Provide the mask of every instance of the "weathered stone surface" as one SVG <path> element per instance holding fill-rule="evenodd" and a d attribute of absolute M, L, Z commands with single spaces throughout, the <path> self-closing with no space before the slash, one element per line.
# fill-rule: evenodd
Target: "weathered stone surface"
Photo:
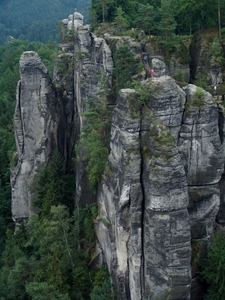
<path fill-rule="evenodd" d="M 127 46 L 130 51 L 135 54 L 139 54 L 140 55 L 142 53 L 141 44 L 129 36 L 114 36 L 108 35 L 110 36 L 106 36 L 105 38 L 113 54 L 120 46 Z"/>
<path fill-rule="evenodd" d="M 187 95 L 187 100 L 183 118 L 183 122 L 180 133 L 179 140 L 179 148 L 187 176 L 187 181 L 189 185 L 189 204 L 188 208 L 190 220 L 193 245 L 192 246 L 192 267 L 193 289 L 199 291 L 199 295 L 192 292 L 192 300 L 198 299 L 202 292 L 200 287 L 197 288 L 197 282 L 199 282 L 199 262 L 206 256 L 212 237 L 214 229 L 216 217 L 219 210 L 220 200 L 220 193 L 219 182 L 223 173 L 224 167 L 224 148 L 221 136 L 223 135 L 221 131 L 222 124 L 220 125 L 218 108 L 214 101 L 213 97 L 208 93 L 201 89 L 193 85 L 189 85 L 184 89 Z"/>
<path fill-rule="evenodd" d="M 215 52 L 219 53 L 221 50 L 221 58 L 223 55 L 223 51 L 219 41 L 216 40 L 212 41 L 212 36 L 206 32 L 197 32 L 194 36 L 191 43 L 190 48 L 191 60 L 191 67 L 192 73 L 191 75 L 193 79 L 200 79 L 206 77 L 208 85 L 218 85 L 223 83 L 223 74 L 221 64 L 216 60 L 219 58 L 214 56 Z M 214 37 L 215 38 L 217 36 L 216 31 Z"/>
<path fill-rule="evenodd" d="M 149 101 L 147 102 L 145 107 L 148 108 L 144 111 L 145 117 L 143 122 L 142 120 L 142 130 L 147 130 L 153 118 L 160 120 L 171 129 L 169 130 L 177 141 L 182 122 L 184 108 L 186 100 L 186 96 L 184 91 L 176 84 L 175 80 L 168 76 L 161 76 L 158 78 L 152 77 L 154 78 L 143 83 L 143 84 L 149 92 Z"/>
<path fill-rule="evenodd" d="M 224 157 L 223 159 L 224 152 L 219 133 L 219 128 L 218 123 L 219 117 L 217 105 L 215 104 L 212 95 L 193 85 L 188 85 L 185 89 L 187 96 L 187 101 L 183 119 L 183 124 L 180 132 L 179 147 L 187 175 L 189 185 L 202 185 L 218 183 L 223 172 L 224 164 Z"/>
<path fill-rule="evenodd" d="M 155 109 L 153 118 L 145 113 L 141 120 L 137 111 L 134 116 L 132 104 L 137 96 L 133 90 L 121 90 L 117 106 L 113 113 L 111 139 L 111 150 L 108 163 L 108 170 L 105 175 L 98 195 L 99 211 L 98 221 L 96 227 L 97 236 L 102 246 L 112 277 L 117 279 L 117 283 L 123 294 L 123 299 L 140 299 L 163 296 L 167 299 L 176 299 L 178 294 L 180 299 L 189 299 L 190 291 L 190 261 L 191 255 L 189 218 L 187 210 L 188 200 L 188 191 L 184 168 L 182 164 L 175 140 L 169 131 L 169 127 L 154 115 L 161 114 Z M 168 93 L 166 89 L 160 92 L 162 96 Z M 161 82 L 149 82 L 155 86 Z M 108 224 L 107 230 L 104 224 Z M 181 91 L 181 101 L 183 95 Z M 165 139 L 163 144 L 161 139 Z"/>
<path fill-rule="evenodd" d="M 16 141 L 18 160 L 16 167 L 11 169 L 12 201 L 12 215 L 14 220 L 19 221 L 27 218 L 32 214 L 33 210 L 31 198 L 32 194 L 30 187 L 36 175 L 47 160 L 52 150 L 56 144 L 56 124 L 52 113 L 54 104 L 55 93 L 46 69 L 39 57 L 35 52 L 24 52 L 20 59 L 20 71 L 21 79 L 18 84 L 17 91 L 17 100 L 14 118 L 15 137 Z"/>
<path fill-rule="evenodd" d="M 67 136 L 63 144 L 68 146 L 64 153 L 69 150 L 71 156 L 74 150 L 74 146 L 77 141 L 83 125 L 85 121 L 82 115 L 88 108 L 88 99 L 94 99 L 97 103 L 99 91 L 102 89 L 102 81 L 107 78 L 109 87 L 111 86 L 112 72 L 113 65 L 111 51 L 103 38 L 98 38 L 93 34 L 89 32 L 89 26 L 83 26 L 83 20 L 77 11 L 73 15 L 69 16 L 69 21 L 63 21 L 66 31 L 64 38 L 64 42 L 60 45 L 60 50 L 57 59 L 57 67 L 54 76 L 54 80 L 59 88 L 59 95 L 61 90 L 60 100 L 63 104 L 65 114 L 64 114 Z M 85 206 L 85 204 L 93 202 L 95 198 L 93 194 L 90 190 L 85 170 L 85 163 L 81 160 L 76 163 L 76 199 L 77 205 Z M 64 70 L 62 73 L 62 65 L 64 65 Z M 65 65 L 64 61 L 68 62 Z M 75 31 L 72 30 L 76 27 Z"/>
<path fill-rule="evenodd" d="M 190 76 L 189 53 L 189 41 L 186 41 L 185 46 L 183 43 L 182 48 L 182 50 L 181 50 L 176 53 L 170 55 L 170 59 L 169 60 L 165 58 L 165 54 L 160 47 L 156 44 L 153 36 L 143 38 L 140 42 L 142 49 L 143 52 L 149 56 L 149 60 L 150 68 L 152 69 L 154 64 L 153 60 L 161 60 L 165 65 L 163 72 L 159 75 L 161 76 L 164 74 L 178 78 L 177 79 L 177 80 L 182 81 L 189 82 Z M 156 76 L 158 76 L 159 71 L 158 73 L 156 70 Z M 184 57 L 183 59 L 181 55 Z M 182 54 L 181 53 L 178 52 L 182 52 Z"/>
<path fill-rule="evenodd" d="M 144 195 L 144 233 L 143 237 L 145 296 L 152 295 L 153 299 L 160 296 L 166 299 L 189 299 L 190 295 L 190 237 L 189 216 L 187 210 L 188 200 L 188 190 L 185 172 L 177 146 L 177 134 L 173 138 L 171 129 L 175 127 L 179 130 L 182 118 L 182 110 L 185 100 L 183 91 L 177 88 L 175 93 L 173 89 L 176 85 L 170 77 L 162 78 L 150 82 L 151 88 L 155 86 L 156 88 L 150 97 L 150 101 L 145 105 L 153 111 L 153 116 L 151 119 L 146 113 L 142 121 L 142 126 L 141 137 L 143 153 L 143 167 L 142 180 Z M 162 106 L 162 99 L 164 99 L 165 107 Z M 150 122 L 149 127 L 145 126 Z"/>
<path fill-rule="evenodd" d="M 108 170 L 105 174 L 98 194 L 99 212 L 96 228 L 97 237 L 101 244 L 112 277 L 115 278 L 122 293 L 123 299 L 142 299 L 141 265 L 142 261 L 142 205 L 143 195 L 140 181 L 141 163 L 140 142 L 139 138 L 140 124 L 140 117 L 132 118 L 128 98 L 136 99 L 136 94 L 134 90 L 126 89 L 121 91 L 119 95 L 117 108 L 113 112 L 111 148 L 108 165 Z"/>
<path fill-rule="evenodd" d="M 68 22 L 67 21 L 67 26 L 68 30 L 74 30 L 72 29 L 76 28 L 80 26 L 83 26 L 83 19 L 84 19 L 83 15 L 76 11 L 73 14 L 69 15 Z M 65 23 L 65 20 L 64 21 Z"/>
<path fill-rule="evenodd" d="M 217 217 L 217 222 L 222 225 L 224 226 L 225 224 L 225 180 L 224 176 L 223 176 L 220 182 L 220 206 L 219 211 Z"/>
<path fill-rule="evenodd" d="M 135 78 L 142 82 L 149 94 L 142 106 L 138 100 L 138 93 L 131 89 L 122 89 L 117 99 L 117 105 L 113 112 L 112 119 L 110 153 L 107 166 L 97 196 L 99 211 L 95 226 L 98 240 L 112 279 L 116 283 L 124 300 L 162 299 L 175 300 L 197 299 L 202 292 L 199 281 L 199 260 L 206 255 L 211 240 L 216 217 L 218 222 L 224 225 L 224 184 L 221 180 L 224 171 L 224 117 L 222 109 L 219 110 L 211 95 L 193 85 L 189 85 L 182 90 L 173 79 L 165 74 L 174 73 L 181 68 L 175 56 L 167 66 L 164 62 L 162 53 L 156 51 L 151 43 L 140 43 L 129 37 L 114 37 L 106 34 L 104 40 L 89 32 L 89 26 L 83 26 L 83 17 L 76 12 L 63 21 L 64 31 L 64 39 L 60 46 L 54 77 L 57 90 L 56 96 L 46 69 L 35 52 L 25 52 L 20 59 L 21 79 L 18 85 L 15 118 L 15 128 L 18 157 L 18 164 L 12 171 L 12 210 L 14 219 L 18 221 L 28 218 L 32 213 L 30 184 L 57 145 L 65 157 L 65 163 L 68 167 L 74 151 L 74 146 L 85 122 L 83 114 L 88 108 L 88 99 L 92 98 L 97 102 L 103 79 L 108 79 L 108 87 L 111 87 L 113 65 L 112 53 L 125 44 L 140 62 L 146 54 L 148 58 L 147 66 Z M 82 206 L 97 199 L 89 189 L 83 160 L 76 163 L 76 197 L 77 205 Z M 209 71 L 212 84 L 219 81 L 220 75 L 210 67 Z M 155 75 L 152 79 L 145 77 L 149 68 L 153 68 Z"/>
<path fill-rule="evenodd" d="M 165 76 L 166 70 L 166 66 L 164 62 L 164 61 L 157 58 L 153 58 L 151 61 L 151 68 L 154 72 L 154 77 L 158 77 Z"/>

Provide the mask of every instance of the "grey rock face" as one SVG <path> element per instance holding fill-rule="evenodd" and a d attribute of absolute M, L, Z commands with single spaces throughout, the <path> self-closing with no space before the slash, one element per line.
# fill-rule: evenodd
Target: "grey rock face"
<path fill-rule="evenodd" d="M 144 104 L 140 105 L 137 92 L 132 89 L 122 89 L 119 93 L 116 106 L 112 115 L 111 140 L 108 162 L 97 196 L 99 211 L 95 226 L 98 240 L 112 279 L 116 283 L 124 300 L 162 299 L 175 300 L 197 300 L 201 292 L 198 274 L 199 269 L 198 262 L 207 253 L 216 219 L 223 225 L 224 221 L 224 190 L 221 178 L 224 168 L 224 118 L 210 94 L 190 84 L 184 89 L 180 88 L 172 78 L 165 75 L 165 70 L 175 70 L 179 67 L 176 60 L 167 67 L 159 53 L 157 57 L 153 48 L 146 44 L 145 46 L 129 37 L 118 37 L 106 36 L 106 40 L 89 32 L 88 26 L 83 26 L 83 17 L 76 12 L 63 21 L 64 29 L 64 40 L 61 44 L 54 75 L 56 96 L 45 67 L 35 52 L 25 52 L 21 57 L 20 63 L 21 79 L 18 84 L 15 117 L 15 130 L 18 158 L 18 164 L 12 170 L 11 180 L 12 186 L 12 210 L 14 219 L 18 221 L 26 219 L 33 213 L 31 185 L 43 165 L 47 161 L 55 146 L 59 147 L 67 162 L 71 160 L 74 150 L 74 146 L 85 122 L 83 114 L 88 108 L 88 99 L 99 101 L 98 93 L 102 91 L 102 79 L 107 79 L 109 89 L 111 85 L 113 65 L 112 54 L 120 45 L 127 45 L 140 62 L 144 53 L 148 53 L 148 65 L 154 69 L 156 76 L 151 79 L 146 79 L 146 69 L 141 80 L 149 95 Z M 85 164 L 82 160 L 76 163 L 76 202 L 79 207 L 97 199 L 89 189 L 85 169 Z"/>
<path fill-rule="evenodd" d="M 217 106 L 212 96 L 200 88 L 193 85 L 188 85 L 185 89 L 187 96 L 186 106 L 183 117 L 183 123 L 180 131 L 179 142 L 179 148 L 186 173 L 189 186 L 189 195 L 190 199 L 188 208 L 191 227 L 193 245 L 192 274 L 193 280 L 192 285 L 194 290 L 198 285 L 194 283 L 198 281 L 199 264 L 198 263 L 202 258 L 206 256 L 212 237 L 215 224 L 216 217 L 218 213 L 220 204 L 220 189 L 219 184 L 224 168 L 224 147 L 221 140 L 221 134 L 219 126 L 219 114 Z M 199 294 L 195 291 L 191 299 L 198 299 L 198 295 L 202 294 L 199 288 Z"/>
<path fill-rule="evenodd" d="M 188 85 L 185 89 L 187 96 L 187 102 L 185 112 L 184 111 L 183 124 L 180 133 L 179 144 L 179 148 L 182 154 L 183 161 L 187 173 L 189 185 L 204 185 L 218 183 L 221 178 L 221 174 L 223 173 L 223 157 L 224 153 L 219 133 L 218 119 L 219 119 L 218 109 L 211 95 L 200 88 L 193 85 Z"/>
<path fill-rule="evenodd" d="M 99 215 L 96 227 L 96 232 L 104 253 L 112 278 L 116 279 L 124 299 L 156 299 L 160 297 L 166 299 L 198 299 L 202 292 L 199 281 L 199 260 L 207 254 L 220 204 L 220 193 L 219 182 L 223 173 L 224 157 L 218 109 L 211 95 L 200 88 L 190 85 L 183 89 L 176 85 L 175 81 L 166 75 L 146 80 L 143 84 L 149 92 L 149 98 L 141 110 L 136 104 L 138 95 L 132 90 L 121 90 L 117 102 L 117 106 L 113 113 L 111 139 L 111 149 L 107 169 L 98 194 Z M 219 217 L 222 223 L 222 214 L 223 208 L 221 206 Z M 127 204 L 124 209 L 121 203 Z"/>
<path fill-rule="evenodd" d="M 99 207 L 99 214 L 96 229 L 97 235 L 103 249 L 112 277 L 117 279 L 118 284 L 123 294 L 123 299 L 154 299 L 160 296 L 169 299 L 190 299 L 190 261 L 191 255 L 189 217 L 187 209 L 188 203 L 188 190 L 185 173 L 175 139 L 171 134 L 168 126 L 163 123 L 160 118 L 167 120 L 171 119 L 170 110 L 161 111 L 160 100 L 147 103 L 147 109 L 140 119 L 140 111 L 134 118 L 132 103 L 138 98 L 133 90 L 121 90 L 116 107 L 113 113 L 111 138 L 111 150 L 108 163 L 109 170 L 105 175 L 98 195 Z M 150 89 L 155 88 L 153 95 L 158 95 L 159 99 L 164 98 L 168 92 L 166 88 L 161 90 L 164 81 L 155 81 L 146 82 Z M 180 91 L 180 97 L 176 94 L 178 107 L 182 101 L 184 94 Z M 181 109 L 179 120 L 175 123 L 178 128 L 181 124 L 182 112 Z M 167 105 L 174 108 L 176 99 Z M 155 106 L 150 108 L 152 102 Z M 160 88 L 156 92 L 156 87 Z M 175 115 L 179 115 L 177 111 Z"/>
<path fill-rule="evenodd" d="M 57 59 L 57 65 L 54 74 L 54 80 L 58 88 L 59 97 L 65 113 L 62 117 L 67 128 L 67 136 L 63 136 L 64 144 L 67 148 L 64 153 L 69 150 L 68 157 L 72 157 L 74 146 L 77 141 L 85 121 L 82 115 L 88 108 L 88 100 L 93 99 L 98 102 L 98 94 L 101 90 L 103 80 L 108 81 L 109 88 L 111 87 L 112 71 L 113 65 L 111 51 L 103 38 L 98 38 L 93 34 L 89 32 L 89 26 L 83 24 L 83 18 L 77 11 L 67 19 L 62 21 L 65 28 L 64 39 L 60 46 L 60 50 Z M 88 181 L 85 170 L 85 163 L 81 160 L 76 162 L 76 201 L 77 205 L 85 206 L 85 204 L 93 202 L 96 198 L 90 190 Z M 62 64 L 64 67 L 62 71 Z"/>
<path fill-rule="evenodd" d="M 118 284 L 124 299 L 142 299 L 142 287 L 141 266 L 143 257 L 142 248 L 142 216 L 143 194 L 140 181 L 141 163 L 140 142 L 139 138 L 140 130 L 140 118 L 132 118 L 128 98 L 135 100 L 136 94 L 134 90 L 126 89 L 120 92 L 118 100 L 118 105 L 113 114 L 112 131 L 111 152 L 109 158 L 109 163 L 108 170 L 105 174 L 98 196 L 99 208 L 99 214 L 96 226 L 97 236 L 101 244 L 111 274 Z"/>
<path fill-rule="evenodd" d="M 192 78 L 198 79 L 202 76 L 206 76 L 208 85 L 220 85 L 223 81 L 223 74 L 221 66 L 217 61 L 218 57 L 215 56 L 216 51 L 218 56 L 219 51 L 222 58 L 223 54 L 223 51 L 219 41 L 214 40 L 213 43 L 210 36 L 206 34 L 197 32 L 194 36 L 191 43 L 190 47 L 190 51 L 192 60 L 191 65 L 192 63 Z"/>
<path fill-rule="evenodd" d="M 28 218 L 32 213 L 34 209 L 31 202 L 32 195 L 31 188 L 32 182 L 49 156 L 56 143 L 56 130 L 53 115 L 51 114 L 54 103 L 55 95 L 47 70 L 36 53 L 31 52 L 24 52 L 20 59 L 20 71 L 21 79 L 18 84 L 17 91 L 17 100 L 14 118 L 14 125 L 18 159 L 18 163 L 11 171 L 12 199 L 12 215 L 15 220 L 18 221 Z"/>

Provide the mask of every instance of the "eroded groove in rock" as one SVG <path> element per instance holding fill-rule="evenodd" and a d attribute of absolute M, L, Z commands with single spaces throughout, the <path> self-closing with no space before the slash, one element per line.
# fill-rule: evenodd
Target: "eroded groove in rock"
<path fill-rule="evenodd" d="M 47 160 L 56 145 L 56 136 L 55 125 L 52 116 L 55 94 L 46 68 L 42 63 L 38 55 L 34 52 L 24 52 L 20 60 L 20 69 L 21 79 L 18 85 L 17 94 L 17 102 L 15 112 L 14 122 L 18 161 L 17 165 L 11 170 L 12 198 L 12 213 L 14 220 L 19 221 L 26 219 L 33 213 L 34 208 L 31 202 L 31 195 L 30 186 L 35 176 L 40 170 L 43 165 Z"/>

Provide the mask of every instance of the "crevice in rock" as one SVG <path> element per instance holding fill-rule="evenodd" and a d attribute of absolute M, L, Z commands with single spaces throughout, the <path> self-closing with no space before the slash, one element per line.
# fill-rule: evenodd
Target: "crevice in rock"
<path fill-rule="evenodd" d="M 218 119 L 218 123 L 219 135 L 221 143 L 222 144 L 223 144 L 224 138 L 224 115 L 222 110 L 218 105 L 218 115 L 219 113 Z"/>
<path fill-rule="evenodd" d="M 140 129 L 139 133 L 140 147 L 141 167 L 140 165 L 140 181 L 142 192 L 143 198 L 142 203 L 141 230 L 141 253 L 142 257 L 140 273 L 141 283 L 141 299 L 144 299 L 144 294 L 143 294 L 145 289 L 145 285 L 144 266 L 145 257 L 144 254 L 144 222 L 145 214 L 144 216 L 145 208 L 145 198 L 143 182 L 143 170 L 144 160 L 142 150 L 142 119 L 141 117 L 140 124 Z"/>

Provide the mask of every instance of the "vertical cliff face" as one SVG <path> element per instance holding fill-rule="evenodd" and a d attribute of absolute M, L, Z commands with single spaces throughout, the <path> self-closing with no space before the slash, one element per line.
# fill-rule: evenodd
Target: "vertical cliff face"
<path fill-rule="evenodd" d="M 220 190 L 219 185 L 224 169 L 224 146 L 221 142 L 218 108 L 212 96 L 212 95 L 193 85 L 188 85 L 185 89 L 187 96 L 186 110 L 184 111 L 183 122 L 180 133 L 179 142 L 179 147 L 182 158 L 183 164 L 185 168 L 187 176 L 187 182 L 189 186 L 189 204 L 188 208 L 192 235 L 193 248 L 198 248 L 198 251 L 193 252 L 193 257 L 192 261 L 193 265 L 192 271 L 193 281 L 192 285 L 193 291 L 193 300 L 196 293 L 195 288 L 197 288 L 198 276 L 199 269 L 197 264 L 200 258 L 207 253 L 213 232 L 216 218 L 219 210 L 220 200 Z"/>
<path fill-rule="evenodd" d="M 82 114 L 88 109 L 88 100 L 93 99 L 98 102 L 98 94 L 101 90 L 102 80 L 106 77 L 108 82 L 108 86 L 111 87 L 113 61 L 110 50 L 104 39 L 97 37 L 89 31 L 89 25 L 83 25 L 83 16 L 79 13 L 75 11 L 68 19 L 63 20 L 64 29 L 63 32 L 63 40 L 60 46 L 54 78 L 54 80 L 58 88 L 58 95 L 62 102 L 65 112 L 64 117 L 66 129 L 67 137 L 63 135 L 65 139 L 64 144 L 70 148 L 70 153 L 74 152 L 74 146 L 79 137 L 81 129 L 85 122 L 84 118 Z M 85 171 L 85 163 L 80 159 L 76 165 L 76 202 L 78 206 L 83 206 L 87 203 L 95 201 L 95 197 L 90 190 Z"/>
<path fill-rule="evenodd" d="M 196 299 L 201 292 L 198 280 L 198 261 L 207 253 L 216 220 L 224 224 L 224 191 L 222 178 L 224 167 L 224 117 L 211 95 L 200 88 L 190 85 L 181 89 L 172 78 L 165 75 L 165 69 L 170 70 L 163 61 L 163 57 L 155 55 L 146 43 L 144 50 L 148 57 L 148 64 L 135 78 L 140 80 L 149 96 L 141 104 L 138 92 L 132 89 L 123 89 L 119 92 L 116 105 L 112 114 L 110 152 L 105 170 L 96 197 L 90 192 L 85 169 L 85 162 L 81 159 L 76 161 L 76 203 L 80 207 L 97 199 L 99 211 L 95 226 L 98 240 L 112 279 L 117 285 L 124 300 L 159 299 L 181 300 Z M 16 221 L 28 218 L 33 213 L 31 184 L 33 180 L 56 146 L 60 149 L 64 156 L 67 168 L 69 166 L 74 152 L 74 146 L 77 142 L 85 122 L 83 114 L 89 107 L 88 100 L 99 101 L 99 94 L 102 90 L 102 79 L 107 79 L 109 88 L 111 84 L 113 66 L 112 53 L 121 45 L 126 45 L 139 61 L 142 57 L 143 46 L 129 37 L 118 37 L 106 36 L 106 40 L 89 32 L 89 27 L 83 25 L 83 17 L 76 12 L 63 21 L 64 28 L 63 40 L 60 45 L 54 75 L 54 89 L 40 58 L 33 52 L 26 52 L 21 56 L 20 65 L 21 79 L 18 85 L 15 118 L 15 132 L 18 156 L 18 164 L 12 171 L 12 208 L 13 216 Z M 156 78 L 146 78 L 150 67 L 154 69 Z"/>
<path fill-rule="evenodd" d="M 180 89 L 170 77 L 162 76 L 151 81 L 147 80 L 143 83 L 149 91 L 149 99 L 141 110 L 135 110 L 139 95 L 133 90 L 121 90 L 117 100 L 117 105 L 113 112 L 111 137 L 111 150 L 107 170 L 102 181 L 98 196 L 99 208 L 99 214 L 96 226 L 97 235 L 102 247 L 112 277 L 116 279 L 125 299 L 139 299 L 163 297 L 167 299 L 197 299 L 201 294 L 198 273 L 199 269 L 198 264 L 199 260 L 206 255 L 211 239 L 220 202 L 219 182 L 223 173 L 224 163 L 224 147 L 221 141 L 218 109 L 212 95 L 193 85 L 188 85 L 184 90 Z"/>
<path fill-rule="evenodd" d="M 206 82 L 207 80 L 208 85 L 218 85 L 222 84 L 224 80 L 223 77 L 223 71 L 221 67 L 221 63 L 220 62 L 223 56 L 223 51 L 222 47 L 217 38 L 217 33 L 209 30 L 204 31 L 195 33 L 190 46 L 191 64 L 191 75 L 192 79 L 199 79 L 200 83 L 201 81 Z"/>
<path fill-rule="evenodd" d="M 24 52 L 20 59 L 20 71 L 21 79 L 18 84 L 17 91 L 17 100 L 14 119 L 14 125 L 18 160 L 17 164 L 11 171 L 12 201 L 12 216 L 17 222 L 28 218 L 33 213 L 34 209 L 32 206 L 32 192 L 31 186 L 35 176 L 40 172 L 41 168 L 46 161 L 56 145 L 56 133 L 57 125 L 55 122 L 55 93 L 46 69 L 37 54 L 33 52 Z"/>
<path fill-rule="evenodd" d="M 116 278 L 123 293 L 124 299 L 140 299 L 162 297 L 166 299 L 190 299 L 190 287 L 191 269 L 190 264 L 191 254 L 189 217 L 187 208 L 188 204 L 188 189 L 185 172 L 177 145 L 178 131 L 181 127 L 182 117 L 185 101 L 185 94 L 175 83 L 171 78 L 164 76 L 152 81 L 148 80 L 144 83 L 149 90 L 149 98 L 142 110 L 134 113 L 134 103 L 138 101 L 138 96 L 134 90 L 121 90 L 117 102 L 117 106 L 113 112 L 111 147 L 108 170 L 104 176 L 98 196 L 99 206 L 99 214 L 96 229 L 97 235 L 103 249 L 111 274 Z M 171 127 L 174 137 L 170 131 Z"/>

